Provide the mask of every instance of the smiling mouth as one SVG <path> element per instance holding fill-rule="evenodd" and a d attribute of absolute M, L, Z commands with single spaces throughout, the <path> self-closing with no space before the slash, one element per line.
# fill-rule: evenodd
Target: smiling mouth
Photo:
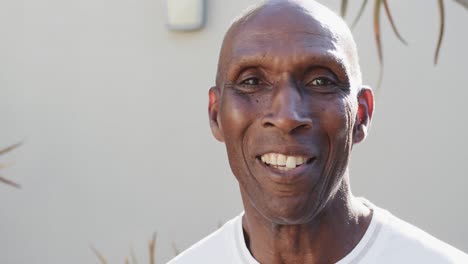
<path fill-rule="evenodd" d="M 308 157 L 304 156 L 291 156 L 278 153 L 268 153 L 260 156 L 259 158 L 266 166 L 274 168 L 283 171 L 288 171 L 293 170 L 299 167 L 312 162 L 313 158 Z"/>

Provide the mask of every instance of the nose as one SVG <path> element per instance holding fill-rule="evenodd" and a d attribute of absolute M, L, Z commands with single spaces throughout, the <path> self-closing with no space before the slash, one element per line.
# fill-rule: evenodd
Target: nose
<path fill-rule="evenodd" d="M 308 109 L 298 88 L 290 83 L 276 88 L 272 100 L 269 112 L 263 117 L 262 122 L 263 127 L 274 127 L 279 129 L 286 134 L 291 134 L 302 129 L 310 129 L 312 126 L 312 117 L 307 115 Z"/>

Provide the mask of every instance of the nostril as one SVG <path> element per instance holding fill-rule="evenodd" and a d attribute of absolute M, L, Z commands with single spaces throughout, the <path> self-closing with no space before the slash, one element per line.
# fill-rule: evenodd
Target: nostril
<path fill-rule="evenodd" d="M 264 122 L 263 125 L 263 127 L 274 127 L 274 124 L 270 122 Z"/>
<path fill-rule="evenodd" d="M 306 129 L 310 129 L 312 126 L 311 122 L 304 122 L 304 123 L 300 125 L 295 129 L 302 129 L 300 128 Z"/>
<path fill-rule="evenodd" d="M 290 133 L 293 133 L 306 130 L 310 129 L 312 126 L 309 124 L 301 124 L 295 127 L 290 130 Z"/>
<path fill-rule="evenodd" d="M 312 121 L 307 118 L 287 117 L 275 116 L 277 117 L 270 117 L 264 118 L 262 122 L 262 126 L 265 128 L 277 128 L 281 130 L 286 133 L 289 133 L 301 130 L 306 130 L 312 128 Z"/>

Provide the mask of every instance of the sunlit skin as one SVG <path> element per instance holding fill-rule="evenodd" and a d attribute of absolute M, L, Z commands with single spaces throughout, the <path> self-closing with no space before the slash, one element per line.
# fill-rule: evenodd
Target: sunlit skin
<path fill-rule="evenodd" d="M 356 245 L 364 234 L 371 220 L 372 212 L 352 195 L 349 184 L 348 163 L 353 145 L 365 139 L 373 110 L 373 97 L 371 89 L 362 86 L 357 54 L 354 42 L 348 28 L 341 19 L 319 4 L 309 0 L 304 2 L 294 1 L 271 1 L 249 12 L 235 22 L 226 34 L 220 54 L 216 84 L 209 92 L 209 113 L 211 129 L 216 139 L 225 143 L 231 168 L 239 183 L 245 211 L 242 221 L 247 245 L 254 258 L 261 263 L 334 263 L 346 256 Z M 288 171 L 282 171 L 263 163 L 260 157 L 268 153 L 279 153 L 287 155 L 308 157 L 306 163 Z"/>

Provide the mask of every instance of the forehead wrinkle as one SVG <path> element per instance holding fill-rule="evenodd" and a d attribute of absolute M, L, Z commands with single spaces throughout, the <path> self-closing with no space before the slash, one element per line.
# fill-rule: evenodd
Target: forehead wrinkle
<path fill-rule="evenodd" d="M 294 68 L 300 67 L 305 68 L 316 66 L 329 68 L 338 75 L 349 80 L 349 64 L 347 56 L 345 56 L 336 41 L 324 40 L 322 37 L 317 40 L 313 41 L 309 44 L 307 39 L 298 41 L 295 39 L 288 40 L 295 43 L 303 41 L 304 45 L 289 45 L 287 49 L 282 49 L 282 47 L 289 44 L 288 41 L 278 42 L 272 42 L 276 45 L 268 45 L 269 40 L 256 39 L 248 44 L 244 40 L 237 45 L 237 43 L 233 43 L 229 58 L 225 58 L 226 60 L 225 66 L 227 71 L 225 77 L 231 77 L 243 68 L 254 67 L 261 67 L 267 69 L 274 68 L 279 69 L 282 67 L 281 63 L 286 64 L 291 61 Z"/>
<path fill-rule="evenodd" d="M 272 30 L 274 31 L 257 30 L 253 32 L 250 30 L 242 34 L 239 34 L 235 37 L 239 38 L 241 37 L 243 38 L 257 40 L 262 40 L 258 38 L 271 36 L 271 39 L 278 39 L 282 40 L 280 36 L 292 36 L 286 39 L 288 41 L 297 41 L 297 38 L 294 37 L 298 35 L 312 36 L 321 37 L 321 40 L 328 40 L 334 42 L 338 41 L 338 38 L 332 34 L 323 34 L 315 32 L 304 30 L 292 30 L 282 31 Z"/>
<path fill-rule="evenodd" d="M 268 27 L 277 29 L 275 34 L 278 34 L 280 30 L 287 31 L 280 33 L 308 34 L 332 40 L 333 44 L 340 47 L 338 48 L 344 55 L 345 60 L 336 60 L 347 67 L 351 67 L 345 73 L 354 79 L 358 87 L 362 83 L 358 56 L 356 46 L 353 38 L 351 32 L 344 21 L 340 17 L 323 5 L 312 0 L 308 1 L 290 0 L 276 0 L 271 1 L 264 1 L 245 12 L 232 23 L 225 37 L 221 50 L 216 81 L 217 84 L 221 84 L 226 66 L 224 55 L 230 56 L 234 50 L 229 49 L 234 46 L 232 42 L 241 34 L 248 32 L 253 35 L 248 38 L 257 37 L 272 34 L 272 32 L 264 32 Z M 283 11 L 287 12 L 291 18 L 286 20 L 286 25 L 275 23 L 275 15 L 284 14 Z M 323 32 L 326 34 L 319 34 L 313 31 Z M 307 21 L 305 24 L 298 21 Z M 298 27 L 303 29 L 293 30 Z M 255 29 L 259 32 L 251 32 Z M 306 30 L 311 28 L 315 30 Z M 229 61 L 233 60 L 230 57 Z"/>
<path fill-rule="evenodd" d="M 250 56 L 261 53 L 263 57 L 270 53 L 274 54 L 283 49 L 286 54 L 290 53 L 296 55 L 301 52 L 310 53 L 316 53 L 327 52 L 330 50 L 337 50 L 338 42 L 336 39 L 328 35 L 313 32 L 313 33 L 305 31 L 298 31 L 296 32 L 257 32 L 259 33 L 241 35 L 231 45 L 229 53 L 225 56 L 232 58 L 240 57 L 246 54 Z M 281 37 L 284 35 L 288 36 L 285 38 Z M 315 38 L 307 38 L 312 36 Z M 288 49 L 284 49 L 285 45 Z"/>

